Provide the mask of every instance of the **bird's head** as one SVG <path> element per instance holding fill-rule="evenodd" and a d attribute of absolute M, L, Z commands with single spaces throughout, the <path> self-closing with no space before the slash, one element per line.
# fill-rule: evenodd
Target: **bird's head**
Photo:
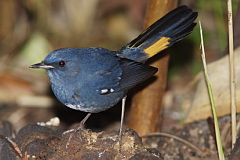
<path fill-rule="evenodd" d="M 76 48 L 63 48 L 54 51 L 49 54 L 46 57 L 42 62 L 28 66 L 31 68 L 38 68 L 45 69 L 47 72 L 50 78 L 51 79 L 55 78 L 62 79 L 61 77 L 63 77 L 65 80 L 67 77 L 71 77 L 75 75 L 79 72 L 80 68 L 80 63 L 81 57 L 81 50 Z"/>

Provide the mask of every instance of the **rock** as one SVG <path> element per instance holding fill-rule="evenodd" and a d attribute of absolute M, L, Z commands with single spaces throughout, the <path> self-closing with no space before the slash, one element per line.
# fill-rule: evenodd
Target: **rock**
<path fill-rule="evenodd" d="M 121 150 L 119 144 L 118 131 L 102 132 L 94 132 L 90 130 L 85 129 L 79 130 L 75 133 L 70 141 L 68 146 L 66 147 L 69 137 L 72 132 L 68 132 L 62 135 L 60 127 L 48 126 L 41 126 L 36 124 L 32 124 L 25 127 L 20 130 L 14 139 L 12 143 L 5 140 L 4 146 L 0 149 L 0 159 L 6 159 L 6 157 L 10 159 L 16 159 L 17 156 L 22 158 L 26 158 L 38 160 L 38 159 L 57 160 L 80 160 L 101 159 L 105 160 L 122 159 L 151 159 L 152 160 L 163 159 L 159 156 L 161 155 L 157 150 L 153 150 L 145 149 L 142 143 L 141 139 L 135 131 L 128 129 L 123 132 Z M 3 157 L 1 153 L 7 153 Z M 15 151 L 13 150 L 19 150 L 19 152 Z"/>

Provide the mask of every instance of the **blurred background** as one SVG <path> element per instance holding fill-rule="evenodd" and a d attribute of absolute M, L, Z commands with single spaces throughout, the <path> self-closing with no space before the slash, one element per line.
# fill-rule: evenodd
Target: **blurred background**
<path fill-rule="evenodd" d="M 61 119 L 62 123 L 66 125 L 81 121 L 85 114 L 80 112 L 69 109 L 58 103 L 51 91 L 47 74 L 42 70 L 32 70 L 27 67 L 30 65 L 42 61 L 47 54 L 56 49 L 67 47 L 103 47 L 113 50 L 117 50 L 140 34 L 142 29 L 147 0 L 71 0 L 43 0 L 39 1 L 33 0 L 0 0 L 0 104 L 0 118 L 11 122 L 17 130 L 26 125 L 26 124 L 46 121 L 53 117 L 57 116 Z M 169 67 L 168 84 L 164 104 L 167 107 L 172 106 L 175 101 L 181 103 L 183 95 L 183 90 L 193 81 L 195 76 L 201 71 L 199 26 L 197 26 L 191 35 L 183 41 L 179 42 L 170 48 L 171 56 Z M 184 4 L 189 6 L 194 10 L 199 12 L 199 18 L 202 22 L 204 33 L 207 56 L 207 61 L 210 62 L 220 58 L 226 54 L 227 42 L 227 6 L 225 1 L 214 0 L 210 1 L 202 0 L 181 0 L 180 5 Z M 118 121 L 120 118 L 120 107 L 115 107 L 109 111 L 93 115 L 89 122 L 93 127 L 98 128 L 107 124 L 110 125 L 109 121 Z M 239 4 L 239 0 L 233 0 L 233 13 L 235 13 Z M 93 123 L 98 117 L 103 117 L 100 124 Z M 109 112 L 116 112 L 116 114 L 109 114 Z M 175 107 L 178 111 L 182 108 Z"/>

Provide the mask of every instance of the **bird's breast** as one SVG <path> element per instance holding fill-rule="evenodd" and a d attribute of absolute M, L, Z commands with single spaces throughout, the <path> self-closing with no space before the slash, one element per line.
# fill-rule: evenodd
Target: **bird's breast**
<path fill-rule="evenodd" d="M 85 112 L 95 113 L 107 110 L 115 105 L 124 97 L 125 93 L 123 92 L 112 93 L 104 95 L 99 94 L 97 91 L 88 86 L 81 85 L 81 87 L 74 87 L 76 88 L 52 84 L 52 89 L 55 95 L 59 101 L 68 107 L 73 109 L 78 110 Z"/>

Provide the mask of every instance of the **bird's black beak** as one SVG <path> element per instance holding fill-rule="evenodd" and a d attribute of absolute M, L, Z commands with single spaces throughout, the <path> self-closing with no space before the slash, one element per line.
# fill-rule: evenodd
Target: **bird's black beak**
<path fill-rule="evenodd" d="M 34 64 L 28 67 L 31 68 L 36 68 L 47 69 L 51 69 L 56 68 L 50 65 L 45 64 L 43 61 L 40 63 Z"/>

